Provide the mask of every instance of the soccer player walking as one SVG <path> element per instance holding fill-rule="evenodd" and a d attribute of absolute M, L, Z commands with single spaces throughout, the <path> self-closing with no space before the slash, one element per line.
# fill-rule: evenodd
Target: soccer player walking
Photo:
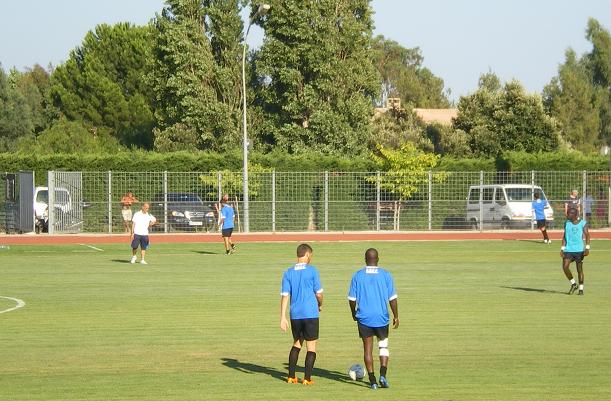
<path fill-rule="evenodd" d="M 229 197 L 228 194 L 224 194 L 221 200 L 221 205 L 219 224 L 221 228 L 222 238 L 223 238 L 226 254 L 229 255 L 235 251 L 236 247 L 231 240 L 232 233 L 234 228 L 235 213 L 233 208 L 228 202 Z"/>
<path fill-rule="evenodd" d="M 579 220 L 578 209 L 572 208 L 568 210 L 568 220 L 565 222 L 564 233 L 560 254 L 563 260 L 562 268 L 567 278 L 571 284 L 568 294 L 573 294 L 579 288 L 578 295 L 583 295 L 584 285 L 583 258 L 589 255 L 590 247 L 590 237 L 587 220 Z M 578 274 L 579 286 L 578 288 L 569 267 L 572 261 L 575 261 Z M 584 244 L 584 236 L 585 238 L 585 247 Z"/>
<path fill-rule="evenodd" d="M 297 247 L 297 263 L 284 272 L 282 280 L 281 293 L 280 329 L 286 333 L 289 324 L 286 315 L 287 307 L 290 301 L 290 319 L 293 338 L 293 345 L 289 353 L 288 374 L 287 383 L 298 383 L 295 373 L 298 357 L 304 341 L 306 341 L 307 351 L 305 362 L 305 371 L 303 385 L 313 385 L 311 376 L 316 358 L 316 345 L 319 335 L 319 313 L 322 307 L 323 293 L 318 270 L 310 264 L 313 251 L 309 244 L 302 244 Z"/>
<path fill-rule="evenodd" d="M 540 193 L 535 192 L 533 196 L 532 207 L 533 217 L 537 223 L 537 227 L 541 232 L 544 239 L 544 243 L 551 244 L 551 241 L 548 236 L 546 228 L 546 222 L 545 209 L 550 207 L 548 201 L 540 199 Z"/>
<path fill-rule="evenodd" d="M 371 389 L 378 389 L 378 384 L 375 376 L 372 352 L 373 346 L 373 337 L 376 336 L 378 340 L 380 367 L 380 386 L 387 389 L 389 385 L 386 377 L 389 357 L 388 343 L 389 323 L 388 305 L 389 303 L 393 314 L 393 328 L 399 328 L 399 321 L 397 295 L 391 274 L 378 266 L 379 259 L 377 249 L 371 248 L 365 252 L 366 266 L 353 275 L 348 295 L 349 304 L 353 319 L 357 321 L 359 334 L 363 342 L 364 356 L 364 361 L 369 377 Z"/>
<path fill-rule="evenodd" d="M 144 203 L 140 211 L 136 212 L 133 216 L 132 221 L 131 239 L 132 255 L 131 262 L 132 264 L 136 263 L 137 257 L 136 255 L 138 247 L 140 247 L 141 253 L 141 259 L 140 263 L 145 265 L 148 264 L 145 260 L 145 255 L 149 245 L 149 228 L 155 224 L 156 224 L 156 218 L 148 213 L 149 209 L 149 203 Z"/>

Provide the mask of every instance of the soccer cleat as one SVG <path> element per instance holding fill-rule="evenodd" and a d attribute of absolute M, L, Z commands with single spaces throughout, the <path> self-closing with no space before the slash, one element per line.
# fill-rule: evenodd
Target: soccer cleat
<path fill-rule="evenodd" d="M 378 387 L 379 386 L 375 383 L 374 383 L 370 385 L 370 387 L 372 390 L 376 390 Z"/>
<path fill-rule="evenodd" d="M 148 265 L 148 264 L 143 258 L 140 262 L 140 264 L 144 265 Z"/>
<path fill-rule="evenodd" d="M 388 382 L 385 377 L 386 376 L 380 376 L 379 381 L 381 389 L 382 388 L 389 388 L 389 386 Z"/>
<path fill-rule="evenodd" d="M 551 239 L 548 239 L 547 243 L 548 245 L 552 243 Z"/>
<path fill-rule="evenodd" d="M 548 244 L 549 243 L 547 239 L 544 239 L 543 242 L 544 244 Z"/>
<path fill-rule="evenodd" d="M 578 295 L 584 295 L 584 294 L 583 290 L 579 290 Z"/>
<path fill-rule="evenodd" d="M 568 292 L 568 295 L 570 295 L 574 293 L 578 288 L 579 287 L 575 284 L 571 284 L 571 286 Z"/>
<path fill-rule="evenodd" d="M 233 251 L 238 250 L 236 248 L 236 244 L 231 244 L 231 247 Z"/>
<path fill-rule="evenodd" d="M 295 377 L 288 377 L 287 379 L 287 383 L 293 384 L 297 384 L 298 383 L 298 379 Z"/>
<path fill-rule="evenodd" d="M 131 264 L 135 264 L 136 262 L 137 257 L 136 256 L 132 256 L 131 260 L 130 261 Z"/>
<path fill-rule="evenodd" d="M 303 379 L 302 384 L 307 386 L 308 385 L 312 385 L 314 384 L 313 380 L 311 380 Z"/>

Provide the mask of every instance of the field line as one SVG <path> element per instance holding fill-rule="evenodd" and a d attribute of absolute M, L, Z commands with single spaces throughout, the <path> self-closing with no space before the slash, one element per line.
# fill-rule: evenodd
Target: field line
<path fill-rule="evenodd" d="M 97 251 L 101 252 L 105 251 L 104 250 L 91 245 L 85 244 L 77 244 L 83 246 L 84 246 Z"/>
<path fill-rule="evenodd" d="M 11 300 L 17 303 L 17 304 L 15 307 L 0 311 L 0 314 L 9 312 L 20 308 L 25 306 L 26 304 L 25 302 L 19 299 L 15 298 L 0 296 L 0 298 Z"/>

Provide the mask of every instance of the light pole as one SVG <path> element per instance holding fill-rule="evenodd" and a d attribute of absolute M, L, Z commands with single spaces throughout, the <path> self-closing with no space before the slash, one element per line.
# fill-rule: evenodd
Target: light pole
<path fill-rule="evenodd" d="M 242 86 L 243 108 L 243 222 L 244 232 L 249 232 L 249 206 L 248 183 L 248 146 L 247 123 L 247 108 L 246 85 L 245 67 L 246 61 L 247 38 L 252 24 L 257 17 L 265 15 L 271 7 L 269 4 L 260 4 L 257 11 L 249 20 L 246 32 L 244 39 L 242 63 Z"/>

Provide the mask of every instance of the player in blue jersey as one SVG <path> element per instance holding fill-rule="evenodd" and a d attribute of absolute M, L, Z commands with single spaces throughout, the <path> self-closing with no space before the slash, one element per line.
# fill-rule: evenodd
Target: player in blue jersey
<path fill-rule="evenodd" d="M 564 234 L 560 254 L 563 260 L 562 268 L 567 278 L 571 284 L 568 294 L 572 294 L 579 288 L 578 295 L 583 295 L 584 285 L 583 258 L 589 255 L 590 247 L 590 237 L 587 220 L 579 220 L 578 212 L 578 208 L 570 208 L 568 211 L 568 219 L 565 223 Z M 578 274 L 579 286 L 578 288 L 569 267 L 572 261 L 575 261 Z M 585 238 L 585 246 L 584 243 L 584 236 Z"/>
<path fill-rule="evenodd" d="M 290 301 L 290 319 L 293 338 L 293 345 L 289 353 L 288 374 L 287 383 L 298 383 L 295 372 L 299 354 L 304 341 L 306 341 L 307 351 L 305 362 L 305 372 L 302 384 L 307 385 L 314 384 L 311 376 L 316 358 L 316 345 L 319 335 L 319 313 L 322 307 L 323 293 L 318 270 L 310 264 L 313 252 L 312 248 L 307 244 L 302 244 L 297 247 L 297 263 L 284 272 L 282 280 L 280 328 L 286 332 L 289 324 L 285 313 Z"/>
<path fill-rule="evenodd" d="M 224 194 L 221 200 L 221 207 L 220 212 L 219 225 L 221 228 L 222 236 L 226 252 L 226 256 L 236 251 L 236 245 L 232 242 L 231 238 L 234 227 L 235 214 L 232 206 L 228 202 L 229 198 L 228 194 Z"/>
<path fill-rule="evenodd" d="M 376 336 L 378 340 L 380 367 L 380 386 L 384 388 L 390 387 L 386 378 L 389 355 L 388 344 L 389 322 L 388 304 L 390 304 L 393 315 L 393 326 L 396 330 L 399 326 L 397 295 L 391 274 L 378 266 L 379 257 L 377 249 L 371 248 L 366 251 L 365 256 L 366 267 L 354 273 L 349 289 L 348 298 L 353 320 L 357 321 L 359 335 L 363 342 L 364 356 L 364 361 L 368 374 L 371 388 L 376 390 L 378 386 L 374 371 L 374 365 L 372 353 L 373 347 L 373 337 Z"/>
<path fill-rule="evenodd" d="M 551 241 L 548 236 L 546 228 L 546 222 L 545 209 L 550 208 L 549 203 L 545 200 L 540 199 L 540 194 L 536 191 L 533 196 L 532 207 L 533 217 L 537 223 L 537 227 L 541 232 L 544 239 L 544 243 L 551 244 Z"/>

